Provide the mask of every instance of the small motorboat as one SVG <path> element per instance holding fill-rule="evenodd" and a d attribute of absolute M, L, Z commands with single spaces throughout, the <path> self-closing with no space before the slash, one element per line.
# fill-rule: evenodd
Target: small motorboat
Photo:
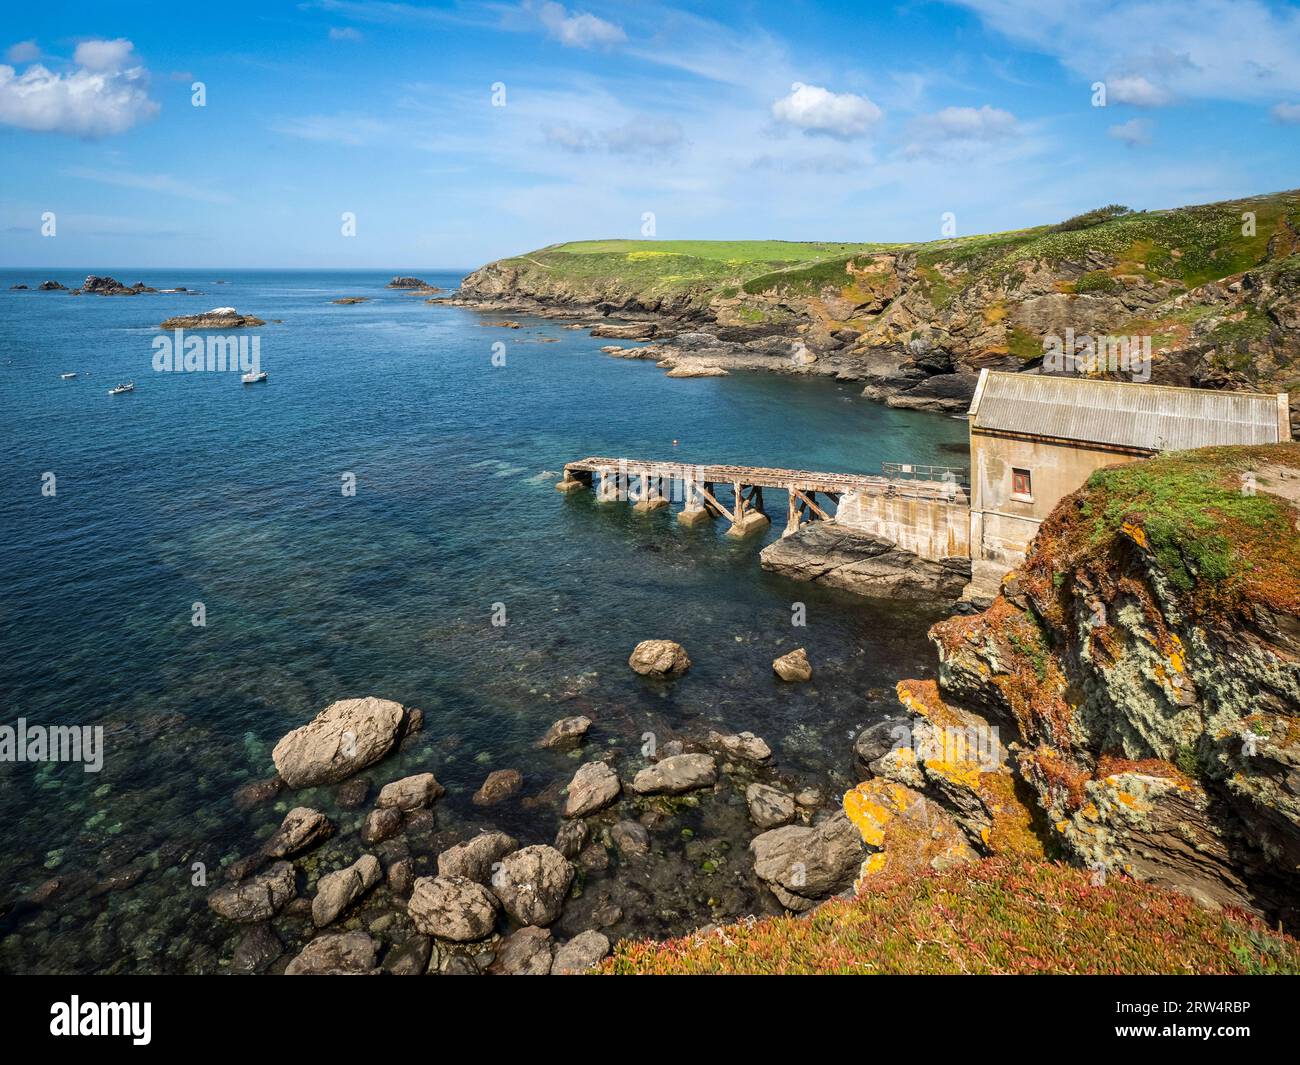
<path fill-rule="evenodd" d="M 242 375 L 241 380 L 243 384 L 252 384 L 266 381 L 268 377 L 267 371 L 254 371 Z"/>
<path fill-rule="evenodd" d="M 73 379 L 77 377 L 77 372 L 70 372 L 66 373 L 61 373 L 60 378 L 64 380 L 68 380 Z"/>
<path fill-rule="evenodd" d="M 115 395 L 133 392 L 135 387 L 133 382 L 127 382 L 129 383 L 119 384 L 107 391 L 109 395 Z"/>

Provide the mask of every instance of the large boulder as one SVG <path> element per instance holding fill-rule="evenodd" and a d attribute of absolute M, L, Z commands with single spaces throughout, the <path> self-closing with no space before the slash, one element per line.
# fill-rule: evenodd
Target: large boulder
<path fill-rule="evenodd" d="M 384 786 L 377 797 L 376 804 L 377 808 L 389 808 L 407 812 L 430 805 L 445 794 L 445 790 L 437 781 L 432 773 L 422 773 L 399 779 Z"/>
<path fill-rule="evenodd" d="M 408 912 L 417 930 L 422 933 L 455 942 L 469 942 L 485 938 L 494 929 L 498 907 L 497 899 L 480 884 L 460 876 L 423 877 L 416 880 L 408 906 Z"/>
<path fill-rule="evenodd" d="M 288 862 L 279 862 L 264 872 L 237 883 L 218 888 L 211 893 L 208 900 L 210 908 L 219 915 L 234 922 L 249 923 L 266 920 L 278 912 L 296 894 L 296 880 L 293 866 Z"/>
<path fill-rule="evenodd" d="M 343 933 L 332 933 L 319 936 L 309 942 L 299 955 L 290 961 L 285 971 L 285 975 L 358 975 L 376 972 L 377 945 L 368 933 L 358 931 Z"/>
<path fill-rule="evenodd" d="M 379 882 L 382 872 L 378 859 L 372 855 L 366 854 L 346 868 L 329 873 L 320 878 L 312 905 L 313 922 L 320 928 L 331 923 L 350 905 Z"/>
<path fill-rule="evenodd" d="M 817 521 L 804 526 L 797 532 L 774 541 L 759 553 L 762 568 L 791 578 L 843 589 L 869 597 L 955 600 L 970 580 L 970 559 L 951 558 L 938 562 L 923 559 L 887 541 L 830 521 Z"/>
<path fill-rule="evenodd" d="M 684 648 L 674 641 L 652 639 L 640 642 L 634 649 L 629 659 L 629 665 L 634 671 L 643 676 L 662 677 L 678 676 L 690 668 L 691 662 Z"/>
<path fill-rule="evenodd" d="M 580 767 L 570 782 L 564 808 L 564 816 L 568 818 L 583 817 L 613 803 L 620 794 L 621 786 L 617 773 L 604 762 L 589 762 Z"/>
<path fill-rule="evenodd" d="M 384 757 L 396 743 L 406 719 L 406 711 L 399 703 L 374 697 L 336 701 L 307 724 L 285 735 L 273 748 L 272 757 L 281 777 L 290 788 L 301 788 L 340 781 Z"/>
<path fill-rule="evenodd" d="M 485 884 L 492 874 L 494 865 L 507 855 L 518 848 L 517 841 L 505 833 L 497 831 L 482 832 L 467 842 L 456 845 L 439 854 L 437 862 L 439 876 L 447 877 L 461 877 Z"/>
<path fill-rule="evenodd" d="M 535 845 L 523 848 L 505 857 L 491 879 L 491 887 L 507 913 L 515 920 L 524 925 L 548 926 L 559 916 L 574 874 L 573 866 L 555 849 L 546 845 Z"/>
<path fill-rule="evenodd" d="M 755 873 L 773 892 L 785 907 L 796 912 L 808 911 L 820 900 L 846 888 L 852 883 L 867 853 L 862 834 L 841 810 L 814 827 L 789 825 L 764 832 L 751 842 L 750 848 L 755 860 Z"/>
<path fill-rule="evenodd" d="M 683 754 L 669 757 L 638 772 L 632 782 L 632 790 L 639 794 L 677 794 L 714 785 L 717 779 L 716 761 L 711 754 Z"/>

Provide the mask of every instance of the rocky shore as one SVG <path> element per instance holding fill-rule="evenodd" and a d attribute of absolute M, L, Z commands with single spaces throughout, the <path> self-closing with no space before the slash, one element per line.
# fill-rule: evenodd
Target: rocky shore
<path fill-rule="evenodd" d="M 862 382 L 864 395 L 896 407 L 957 413 L 967 409 L 980 369 L 1041 372 L 1050 337 L 1146 337 L 1152 344 L 1150 379 L 1153 383 L 1221 389 L 1287 391 L 1300 350 L 1300 194 L 1292 192 L 1240 201 L 1118 217 L 1102 222 L 1069 222 L 1015 233 L 923 244 L 811 261 L 762 274 L 762 262 L 738 266 L 734 277 L 718 277 L 705 259 L 654 251 L 655 241 L 627 242 L 627 254 L 562 246 L 488 264 L 470 274 L 449 302 L 496 314 L 529 314 L 569 319 L 600 337 L 647 343 L 647 348 L 615 350 L 612 354 L 651 359 L 683 377 L 703 364 L 717 372 L 749 368 Z M 1242 210 L 1252 211 L 1271 229 L 1269 239 L 1246 243 L 1240 234 Z M 659 256 L 684 281 L 657 274 L 636 256 Z M 1300 431 L 1300 389 L 1292 389 L 1292 426 Z"/>
<path fill-rule="evenodd" d="M 241 787 L 233 801 L 250 813 L 292 794 L 280 825 L 242 858 L 228 862 L 208 897 L 209 908 L 221 920 L 242 928 L 228 963 L 232 971 L 306 973 L 570 974 L 586 971 L 608 954 L 625 906 L 661 906 L 702 877 L 722 910 L 738 906 L 732 883 L 756 880 L 770 892 L 767 912 L 803 912 L 850 886 L 868 849 L 834 796 L 781 774 L 776 753 L 758 735 L 707 730 L 691 741 L 674 739 L 625 759 L 592 743 L 600 723 L 585 715 L 557 719 L 536 746 L 574 759 L 568 785 L 534 808 L 534 834 L 553 824 L 546 842 L 529 843 L 490 825 L 446 831 L 439 812 L 447 792 L 431 772 L 405 772 L 375 790 L 373 773 L 416 740 L 424 727 L 424 714 L 391 700 L 370 697 L 336 702 L 277 742 L 271 755 L 276 775 Z M 669 640 L 647 640 L 632 650 L 627 666 L 653 684 L 670 685 L 692 667 L 687 650 Z M 697 838 L 691 829 L 672 827 L 682 812 L 737 808 L 750 826 L 746 838 Z M 515 798 L 524 779 L 518 770 L 489 772 L 472 801 L 487 810 Z M 789 684 L 808 682 L 813 668 L 803 647 L 775 659 L 772 669 Z M 332 792 L 330 804 L 360 819 L 350 830 L 304 800 Z M 668 834 L 685 843 L 684 853 L 663 845 Z"/>

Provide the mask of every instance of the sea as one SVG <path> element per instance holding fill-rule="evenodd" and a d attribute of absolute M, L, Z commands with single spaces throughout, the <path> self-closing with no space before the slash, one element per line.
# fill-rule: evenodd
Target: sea
<path fill-rule="evenodd" d="M 392 272 L 101 268 L 0 270 L 0 726 L 72 726 L 101 737 L 102 761 L 0 761 L 0 971 L 62 973 L 228 971 L 246 930 L 212 914 L 206 899 L 232 862 L 256 849 L 294 805 L 324 810 L 339 830 L 324 848 L 299 863 L 305 895 L 317 876 L 367 851 L 357 834 L 369 806 L 344 810 L 333 786 L 281 794 L 251 806 L 234 801 L 239 788 L 274 775 L 273 744 L 335 700 L 375 694 L 424 711 L 423 730 L 363 775 L 374 784 L 430 770 L 448 791 L 412 838 L 384 844 L 411 858 L 418 876 L 434 872 L 437 850 L 488 827 L 527 843 L 551 843 L 561 822 L 562 789 L 583 759 L 605 757 L 628 779 L 655 745 L 748 729 L 769 743 L 774 761 L 754 779 L 820 794 L 827 811 L 855 781 L 852 742 L 860 728 L 897 711 L 896 680 L 935 675 L 926 628 L 948 612 L 944 604 L 870 601 L 763 572 L 757 552 L 784 528 L 785 497 L 768 490 L 771 531 L 736 543 L 721 522 L 686 529 L 668 508 L 648 513 L 553 488 L 567 462 L 593 455 L 879 473 L 882 461 L 966 465 L 965 421 L 872 403 L 854 382 L 757 372 L 671 380 L 651 361 L 612 358 L 565 320 L 514 316 L 518 330 L 492 324 L 502 318 L 385 287 Z M 743 776 L 717 793 L 622 810 L 649 827 L 651 854 L 634 868 L 614 848 L 585 860 L 557 936 L 599 926 L 611 937 L 679 935 L 705 923 L 775 910 L 751 869 Z M 238 370 L 157 371 L 163 319 L 220 306 L 266 320 L 250 330 L 267 381 L 243 385 Z M 626 664 L 633 646 L 650 637 L 685 645 L 693 668 L 671 684 L 640 678 Z M 76 288 L 89 273 L 190 292 L 105 297 L 36 290 L 48 278 Z M 401 938 L 402 901 L 382 887 L 343 925 Z M 542 751 L 535 744 L 554 720 L 580 713 L 594 722 L 581 752 Z M 523 790 L 497 806 L 476 806 L 471 796 L 495 769 L 518 769 Z M 804 646 L 815 671 L 806 685 L 776 680 L 772 658 Z M 312 930 L 290 916 L 275 929 L 288 952 Z M 463 273 L 409 271 L 451 294 Z"/>

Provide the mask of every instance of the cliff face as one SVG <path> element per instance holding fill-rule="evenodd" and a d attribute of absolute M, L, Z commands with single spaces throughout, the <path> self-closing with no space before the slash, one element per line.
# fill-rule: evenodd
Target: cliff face
<path fill-rule="evenodd" d="M 895 405 L 954 411 L 968 402 L 979 368 L 1019 370 L 1040 366 L 1048 337 L 1150 337 L 1154 383 L 1293 392 L 1293 423 L 1300 427 L 1300 195 L 1290 192 L 1253 199 L 1126 216 L 1080 228 L 1051 227 L 912 245 L 807 246 L 738 241 L 720 252 L 709 242 L 610 241 L 558 246 L 487 265 L 464 279 L 460 301 L 580 313 L 655 315 L 677 320 L 678 328 L 708 331 L 738 347 L 739 366 L 768 362 L 785 372 L 831 373 L 865 382 L 867 393 Z M 769 342 L 775 337 L 791 341 L 780 353 Z"/>
<path fill-rule="evenodd" d="M 1041 838 L 1099 875 L 1116 870 L 1178 889 L 1206 901 L 1238 905 L 1296 925 L 1300 909 L 1300 443 L 1264 447 L 1203 449 L 1099 471 L 1084 488 L 1063 500 L 1043 525 L 1022 568 L 1004 579 L 1001 595 L 981 615 L 952 617 L 930 631 L 941 660 L 938 683 L 902 682 L 901 701 L 931 726 L 949 714 L 998 727 L 1009 743 L 1009 762 L 1047 820 Z M 968 780 L 948 781 L 947 806 L 978 805 L 979 789 Z M 894 761 L 878 768 L 903 780 L 909 767 Z M 929 771 L 921 782 L 933 794 L 944 776 Z"/>

